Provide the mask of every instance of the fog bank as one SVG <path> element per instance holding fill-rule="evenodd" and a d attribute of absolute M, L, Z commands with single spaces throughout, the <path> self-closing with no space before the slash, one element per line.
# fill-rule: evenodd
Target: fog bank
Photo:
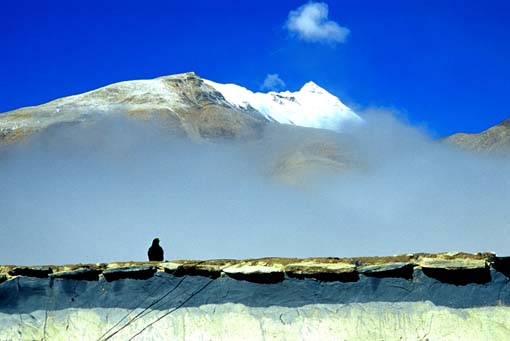
<path fill-rule="evenodd" d="M 108 119 L 91 124 L 55 127 L 16 145 L 3 146 L 0 153 L 0 264 L 30 264 L 104 262 L 119 260 L 145 260 L 147 248 L 154 237 L 159 237 L 167 259 L 186 258 L 200 259 L 281 256 L 289 257 L 387 255 L 418 252 L 461 251 L 493 251 L 503 255 L 508 254 L 510 219 L 508 204 L 510 200 L 510 158 L 465 153 L 431 139 L 427 133 L 396 120 L 390 113 L 374 112 L 364 114 L 365 123 L 343 135 L 317 130 L 275 126 L 268 128 L 260 141 L 197 143 L 183 137 L 170 136 L 155 123 L 142 123 L 124 119 Z M 274 175 L 274 166 L 287 152 L 312 135 L 333 139 L 341 152 L 354 160 L 353 166 L 340 172 L 309 173 L 301 185 L 289 185 Z"/>

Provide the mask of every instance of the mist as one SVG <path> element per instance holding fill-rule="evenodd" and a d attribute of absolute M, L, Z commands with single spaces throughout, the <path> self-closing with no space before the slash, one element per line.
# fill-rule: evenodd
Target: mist
<path fill-rule="evenodd" d="M 510 219 L 508 204 L 510 200 L 510 158 L 503 156 L 471 154 L 438 142 L 423 129 L 409 125 L 388 112 L 377 110 L 363 113 L 364 123 L 343 133 L 284 126 L 269 126 L 260 140 L 240 141 L 194 142 L 188 138 L 168 133 L 155 122 L 141 122 L 117 117 L 86 124 L 56 126 L 19 143 L 0 147 L 0 264 L 53 264 L 145 260 L 152 238 L 159 237 L 167 259 L 208 259 L 282 256 L 287 257 L 329 256 L 340 257 L 450 251 L 491 251 L 503 255 L 508 254 Z M 340 172 L 310 171 L 299 184 L 288 184 L 275 175 L 274 168 L 283 155 L 311 136 L 331 139 L 353 161 L 351 166 Z"/>

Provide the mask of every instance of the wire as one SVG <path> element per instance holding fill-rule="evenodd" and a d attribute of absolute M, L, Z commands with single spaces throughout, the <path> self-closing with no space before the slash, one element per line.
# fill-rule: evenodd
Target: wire
<path fill-rule="evenodd" d="M 162 296 L 153 302 L 136 315 L 129 321 L 119 329 L 112 334 L 107 337 L 105 337 L 107 335 L 113 330 L 137 308 L 134 308 L 123 317 L 119 321 L 100 336 L 98 340 L 102 340 L 104 338 L 104 340 L 108 340 L 126 327 L 131 323 L 143 316 L 146 311 L 155 305 L 160 302 L 171 293 L 179 287 L 186 277 L 185 275 L 176 285 Z M 144 302 L 152 295 L 150 294 L 141 302 Z M 155 292 L 159 290 L 159 288 L 165 283 L 162 283 Z"/>
<path fill-rule="evenodd" d="M 198 290 L 190 295 L 189 297 L 176 307 L 175 308 L 170 310 L 166 313 L 161 316 L 154 321 L 147 325 L 142 329 L 131 337 L 129 340 L 132 340 L 154 324 L 161 320 L 162 319 L 180 308 L 198 294 L 210 285 L 215 279 L 211 279 L 210 281 L 203 286 Z"/>

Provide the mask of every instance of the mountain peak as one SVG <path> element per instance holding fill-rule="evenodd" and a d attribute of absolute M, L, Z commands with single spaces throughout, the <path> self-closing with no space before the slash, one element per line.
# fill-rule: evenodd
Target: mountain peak
<path fill-rule="evenodd" d="M 190 78 L 200 78 L 194 71 L 190 71 L 188 72 L 180 73 L 176 74 L 166 75 L 155 78 L 164 80 L 166 79 L 170 79 L 183 78 L 181 79 Z"/>
<path fill-rule="evenodd" d="M 325 89 L 321 87 L 314 82 L 312 81 L 308 81 L 310 82 L 305 83 L 300 90 L 300 92 L 323 93 L 328 93 Z"/>
<path fill-rule="evenodd" d="M 268 93 L 253 92 L 243 87 L 233 84 L 221 84 L 206 80 L 203 81 L 221 93 L 228 102 L 237 107 L 247 109 L 251 107 L 259 112 L 271 121 L 286 124 L 325 129 L 338 130 L 345 122 L 360 122 L 361 118 L 335 96 L 311 81 L 306 83 L 299 91 L 293 92 L 288 91 L 280 92 L 276 92 L 272 91 Z"/>

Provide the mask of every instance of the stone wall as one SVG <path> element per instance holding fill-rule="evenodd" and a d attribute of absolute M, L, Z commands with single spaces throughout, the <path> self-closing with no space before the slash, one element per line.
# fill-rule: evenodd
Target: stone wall
<path fill-rule="evenodd" d="M 328 258 L 294 259 L 270 258 L 251 260 L 179 261 L 156 263 L 123 263 L 32 267 L 0 266 L 0 323 L 0 339 L 130 339 L 153 339 L 161 337 L 175 339 L 360 339 L 504 339 L 510 335 L 510 286 L 508 282 L 509 259 L 489 254 L 457 254 L 426 255 L 428 254 L 348 259 Z"/>

